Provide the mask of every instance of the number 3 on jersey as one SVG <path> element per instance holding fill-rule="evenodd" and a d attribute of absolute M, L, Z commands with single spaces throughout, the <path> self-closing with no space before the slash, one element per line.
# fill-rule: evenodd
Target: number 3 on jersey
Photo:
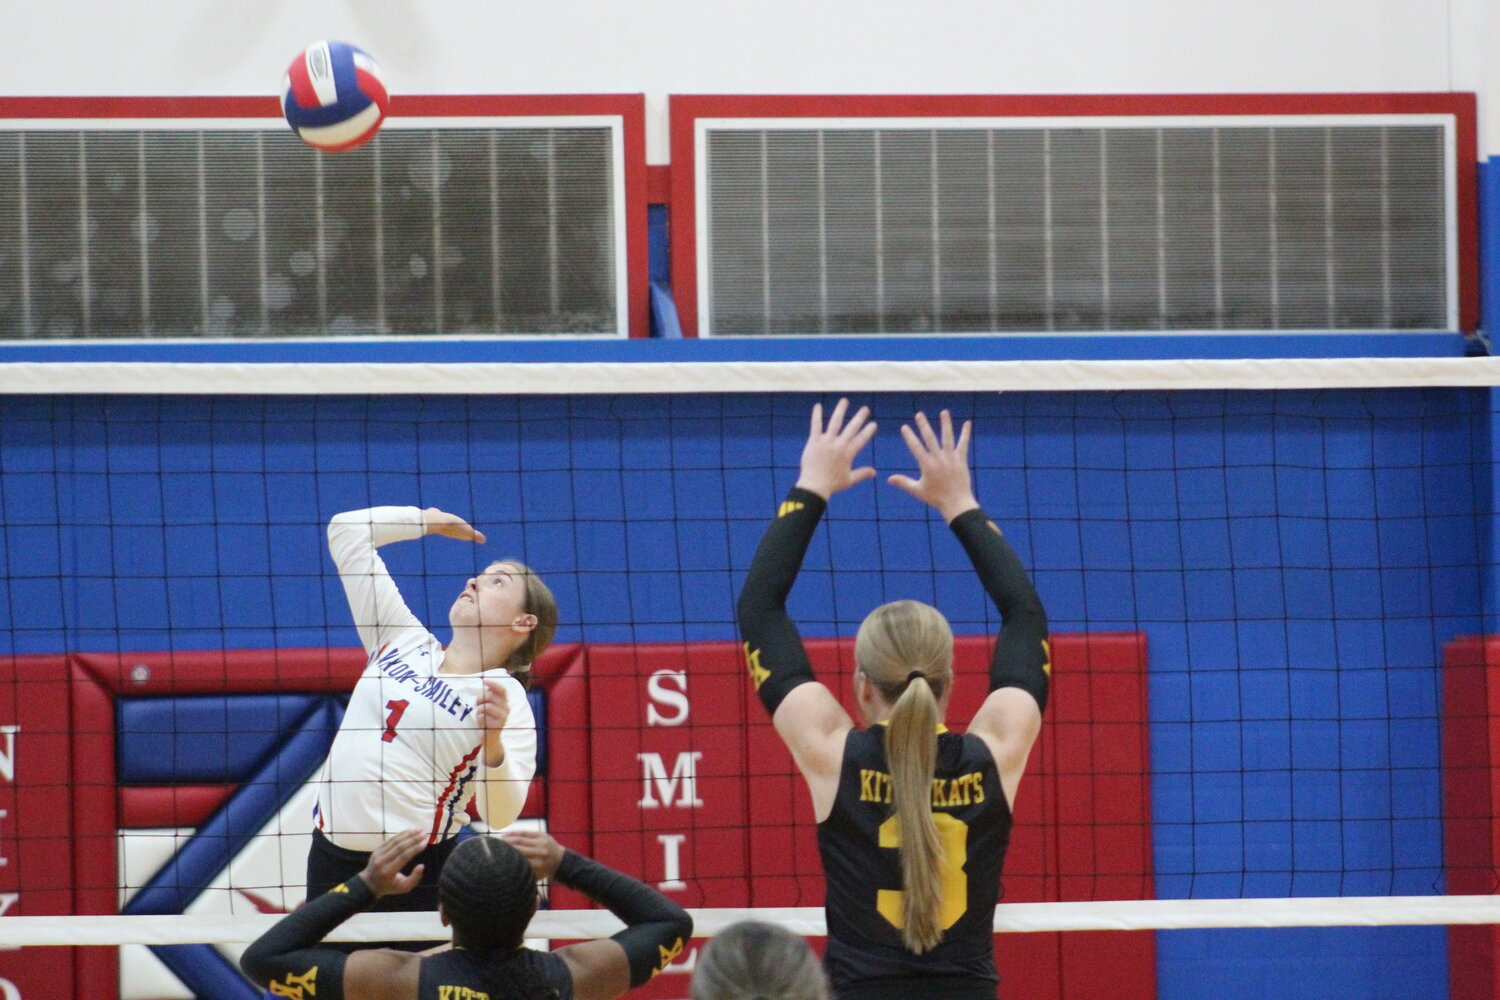
<path fill-rule="evenodd" d="M 965 872 L 968 825 L 960 819 L 945 813 L 934 812 L 933 817 L 942 845 L 945 862 L 941 890 L 942 905 L 940 915 L 942 929 L 949 929 L 962 917 L 967 907 L 967 877 Z M 902 908 L 903 892 L 899 890 L 879 889 L 877 895 L 877 911 L 898 930 L 904 927 Z M 901 841 L 899 819 L 893 815 L 878 827 L 879 847 L 885 849 L 899 849 Z"/>

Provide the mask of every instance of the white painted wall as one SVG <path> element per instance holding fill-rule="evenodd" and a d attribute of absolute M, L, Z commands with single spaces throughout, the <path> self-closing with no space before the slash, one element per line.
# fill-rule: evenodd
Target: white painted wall
<path fill-rule="evenodd" d="M 667 162 L 666 97 L 673 93 L 1150 93 L 1476 90 L 1481 96 L 1481 153 L 1500 156 L 1500 4 L 1495 0 L 871 0 L 562 0 L 1 0 L 10 14 L 0 35 L 0 95 L 235 95 L 275 93 L 286 64 L 310 40 L 333 37 L 361 45 L 378 58 L 395 93 L 521 93 L 644 92 L 649 97 L 648 160 Z"/>

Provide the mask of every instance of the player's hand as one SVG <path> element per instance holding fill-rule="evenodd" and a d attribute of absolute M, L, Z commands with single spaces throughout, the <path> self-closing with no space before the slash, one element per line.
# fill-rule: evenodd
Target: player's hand
<path fill-rule="evenodd" d="M 437 534 L 456 539 L 481 544 L 486 541 L 485 535 L 467 523 L 464 519 L 436 508 L 427 508 L 422 511 L 425 534 Z"/>
<path fill-rule="evenodd" d="M 812 409 L 810 433 L 801 457 L 800 475 L 796 485 L 827 499 L 835 493 L 874 477 L 875 469 L 869 466 L 854 468 L 853 461 L 874 435 L 878 425 L 869 421 L 869 407 L 862 407 L 845 423 L 848 400 L 841 398 L 830 414 L 825 427 L 821 403 Z"/>
<path fill-rule="evenodd" d="M 421 830 L 408 830 L 393 835 L 373 851 L 360 875 L 376 897 L 405 893 L 416 887 L 420 883 L 425 865 L 418 865 L 408 874 L 402 874 L 402 870 L 427 844 L 427 833 Z"/>
<path fill-rule="evenodd" d="M 536 879 L 550 878 L 556 871 L 563 859 L 565 850 L 552 836 L 539 831 L 517 830 L 509 830 L 500 834 L 501 838 L 518 850 L 530 864 Z"/>
<path fill-rule="evenodd" d="M 949 523 L 960 514 L 980 506 L 973 492 L 971 476 L 967 461 L 967 453 L 972 426 L 970 421 L 965 421 L 955 441 L 952 416 L 946 409 L 940 412 L 940 432 L 935 432 L 925 415 L 919 411 L 914 418 L 916 430 L 907 424 L 902 426 L 901 433 L 920 470 L 919 479 L 899 474 L 890 476 L 888 482 L 938 510 Z"/>
<path fill-rule="evenodd" d="M 486 732 L 497 732 L 503 729 L 508 720 L 509 712 L 508 696 L 502 678 L 486 677 L 483 681 L 483 686 L 476 700 L 479 726 Z"/>

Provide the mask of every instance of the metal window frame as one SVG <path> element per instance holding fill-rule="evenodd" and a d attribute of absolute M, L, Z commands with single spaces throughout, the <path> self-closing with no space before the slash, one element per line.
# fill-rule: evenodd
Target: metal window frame
<path fill-rule="evenodd" d="M 744 96 L 696 95 L 671 98 L 673 287 L 685 336 L 712 337 L 707 220 L 708 190 L 706 135 L 717 128 L 746 130 L 995 128 L 1210 127 L 1437 125 L 1444 129 L 1447 166 L 1445 171 L 1446 311 L 1451 329 L 1472 332 L 1478 325 L 1478 267 L 1477 178 L 1461 165 L 1477 162 L 1476 101 L 1472 93 L 1412 94 L 1011 96 Z M 1222 336 L 1305 331 L 1223 330 L 1171 330 L 1115 332 L 1109 335 L 1211 333 Z M 930 333 L 921 336 L 983 335 Z"/>
<path fill-rule="evenodd" d="M 463 334 L 424 336 L 420 339 L 524 340 L 640 338 L 649 335 L 644 94 L 556 95 L 407 96 L 394 98 L 382 131 L 475 128 L 605 128 L 610 134 L 612 224 L 614 229 L 615 328 L 609 332 L 581 334 Z M 0 98 L 0 129 L 11 132 L 180 130 L 185 131 L 284 130 L 286 126 L 276 98 Z M 410 340 L 410 334 L 276 337 L 276 343 L 337 343 Z M 222 337 L 108 337 L 109 344 L 224 342 Z M 263 338 L 233 337 L 232 343 L 263 343 Z M 77 337 L 72 343 L 95 342 Z"/>

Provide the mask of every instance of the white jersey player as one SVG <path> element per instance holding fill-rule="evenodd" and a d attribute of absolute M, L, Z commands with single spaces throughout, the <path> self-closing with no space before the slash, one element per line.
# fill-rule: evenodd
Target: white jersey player
<path fill-rule="evenodd" d="M 522 809 L 536 763 L 536 726 L 524 687 L 512 674 L 525 672 L 554 636 L 558 612 L 549 589 L 525 565 L 511 561 L 495 562 L 465 584 L 448 613 L 454 636 L 446 649 L 408 609 L 377 550 L 378 546 L 434 533 L 482 543 L 485 537 L 460 518 L 432 508 L 387 506 L 337 514 L 328 525 L 329 546 L 368 658 L 320 776 L 308 870 L 308 898 L 348 879 L 347 870 L 359 871 L 371 851 L 400 830 L 420 829 L 427 833 L 428 849 L 416 861 L 426 864 L 424 883 L 433 882 L 467 819 L 467 805 L 477 795 L 480 816 L 495 830 L 514 821 Z M 426 901 L 391 896 L 405 907 L 430 908 Z"/>

